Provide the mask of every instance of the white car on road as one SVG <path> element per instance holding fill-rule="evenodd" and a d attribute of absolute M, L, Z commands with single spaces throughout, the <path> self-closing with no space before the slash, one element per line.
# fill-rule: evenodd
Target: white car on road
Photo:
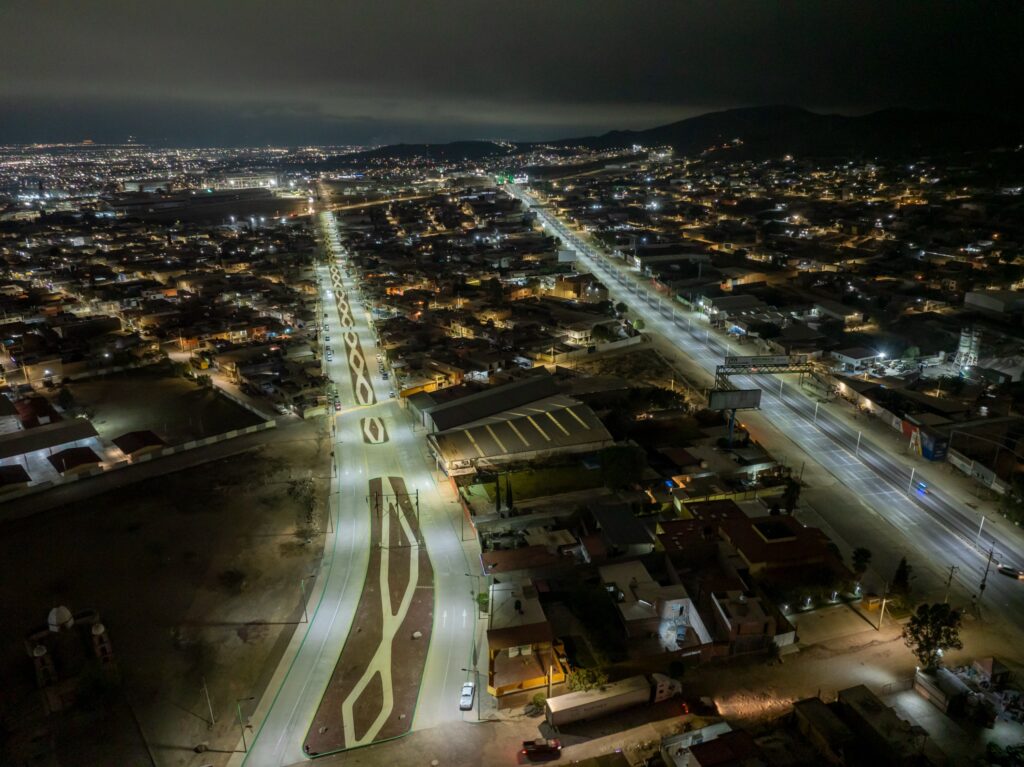
<path fill-rule="evenodd" d="M 475 682 L 465 682 L 462 686 L 459 709 L 465 711 L 472 709 L 473 705 L 475 690 Z"/>

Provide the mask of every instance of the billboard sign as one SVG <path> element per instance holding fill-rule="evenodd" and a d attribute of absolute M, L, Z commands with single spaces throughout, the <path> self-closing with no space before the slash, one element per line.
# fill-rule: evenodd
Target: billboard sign
<path fill-rule="evenodd" d="M 708 409 L 718 411 L 723 410 L 746 409 L 754 409 L 759 408 L 761 397 L 761 389 L 750 389 L 748 390 L 710 390 L 708 400 Z"/>

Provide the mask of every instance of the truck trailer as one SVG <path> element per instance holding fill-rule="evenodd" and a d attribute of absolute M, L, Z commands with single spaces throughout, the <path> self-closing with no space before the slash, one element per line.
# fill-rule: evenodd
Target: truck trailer
<path fill-rule="evenodd" d="M 573 722 L 600 717 L 644 703 L 658 702 L 681 694 L 681 682 L 662 674 L 656 673 L 649 675 L 639 675 L 616 682 L 611 682 L 588 691 L 573 692 L 546 699 L 545 714 L 548 724 L 557 727 Z"/>

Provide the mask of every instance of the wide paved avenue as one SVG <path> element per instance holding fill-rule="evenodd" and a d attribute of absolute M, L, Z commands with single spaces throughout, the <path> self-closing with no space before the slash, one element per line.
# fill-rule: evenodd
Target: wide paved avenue
<path fill-rule="evenodd" d="M 252 767 L 278 767 L 304 760 L 302 745 L 350 630 L 359 621 L 355 611 L 363 589 L 369 558 L 371 508 L 367 499 L 369 483 L 375 478 L 402 477 L 410 493 L 419 492 L 421 527 L 435 578 L 434 624 L 413 725 L 415 730 L 462 718 L 457 704 L 462 683 L 467 680 L 478 626 L 472 594 L 473 581 L 465 575 L 479 571 L 479 555 L 474 540 L 460 541 L 459 507 L 446 484 L 439 486 L 426 452 L 424 435 L 415 433 L 406 413 L 390 395 L 390 385 L 381 378 L 375 354 L 376 345 L 367 310 L 359 297 L 358 285 L 348 272 L 332 213 L 321 215 L 322 239 L 341 275 L 341 285 L 347 301 L 360 353 L 354 357 L 347 353 L 329 267 L 318 268 L 321 296 L 333 357 L 326 367 L 341 400 L 341 412 L 330 414 L 336 429 L 333 439 L 334 465 L 330 506 L 335 534 L 328 536 L 321 569 L 306 587 L 309 595 L 309 626 L 301 626 L 276 676 L 252 718 L 256 737 L 246 754 L 234 762 Z"/>

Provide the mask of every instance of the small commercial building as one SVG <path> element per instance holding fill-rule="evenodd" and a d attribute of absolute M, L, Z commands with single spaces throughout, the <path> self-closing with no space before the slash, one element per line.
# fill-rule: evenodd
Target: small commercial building
<path fill-rule="evenodd" d="M 856 371 L 863 370 L 882 359 L 883 355 L 874 350 L 863 347 L 851 347 L 831 352 L 832 356 L 845 370 L 852 371 Z"/>
<path fill-rule="evenodd" d="M 489 590 L 487 643 L 488 663 L 487 691 L 498 697 L 527 690 L 543 688 L 564 681 L 566 669 L 563 664 L 564 648 L 555 639 L 539 598 L 537 589 L 528 578 L 492 583 Z"/>
<path fill-rule="evenodd" d="M 854 734 L 842 721 L 831 707 L 818 697 L 797 701 L 794 705 L 794 718 L 799 731 L 818 751 L 829 764 L 840 765 L 845 764 L 845 753 L 854 740 Z"/>
<path fill-rule="evenodd" d="M 838 692 L 839 713 L 854 734 L 858 752 L 872 758 L 875 764 L 887 767 L 900 767 L 919 763 L 928 735 L 924 729 L 900 718 L 893 709 L 887 706 L 866 686 L 860 685 Z"/>

